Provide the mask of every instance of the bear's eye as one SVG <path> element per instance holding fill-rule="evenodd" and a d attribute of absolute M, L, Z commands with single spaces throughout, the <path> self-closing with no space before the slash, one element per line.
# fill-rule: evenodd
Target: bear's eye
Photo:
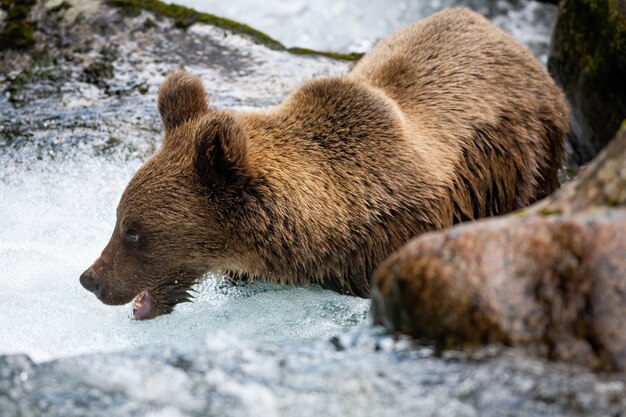
<path fill-rule="evenodd" d="M 139 236 L 138 232 L 134 229 L 131 228 L 126 231 L 124 238 L 127 242 L 134 243 L 138 242 L 139 240 Z"/>

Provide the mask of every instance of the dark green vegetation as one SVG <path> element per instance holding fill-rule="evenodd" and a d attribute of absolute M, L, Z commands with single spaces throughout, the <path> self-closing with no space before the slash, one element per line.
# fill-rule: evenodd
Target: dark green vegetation
<path fill-rule="evenodd" d="M 559 10 L 559 15 L 552 42 L 552 50 L 549 62 L 549 68 L 564 88 L 572 105 L 573 116 L 581 126 L 574 128 L 572 133 L 579 138 L 573 141 L 579 162 L 585 162 L 592 158 L 615 134 L 626 116 L 626 0 L 561 0 Z"/>
<path fill-rule="evenodd" d="M 55 13 L 61 12 L 68 9 L 72 7 L 68 2 L 64 1 L 63 2 L 56 6 L 50 8 L 49 11 Z"/>
<path fill-rule="evenodd" d="M 3 79 L 4 92 L 7 96 L 9 102 L 16 106 L 24 105 L 24 100 L 31 100 L 34 98 L 41 99 L 58 93 L 62 84 L 69 76 L 69 71 L 65 70 L 59 70 L 52 66 L 43 65 L 24 69 L 10 74 Z M 30 91 L 31 94 L 26 94 L 33 84 L 38 84 L 38 88 L 34 91 Z"/>
<path fill-rule="evenodd" d="M 293 47 L 286 49 L 290 52 L 299 55 L 307 55 L 324 56 L 330 58 L 342 60 L 355 61 L 359 60 L 364 54 L 362 53 L 343 53 L 331 52 L 319 51 L 306 48 Z"/>
<path fill-rule="evenodd" d="M 35 25 L 27 19 L 31 8 L 36 4 L 36 0 L 0 0 L 0 9 L 6 12 L 6 20 L 4 26 L 0 32 L 0 50 L 5 50 L 9 49 L 18 50 L 23 50 L 28 49 L 34 46 L 35 40 L 33 32 Z"/>
<path fill-rule="evenodd" d="M 247 35 L 260 42 L 276 49 L 284 49 L 282 44 L 265 34 L 246 25 L 227 19 L 204 13 L 201 13 L 186 7 L 173 4 L 166 4 L 160 1 L 154 0 L 107 0 L 106 3 L 110 5 L 118 8 L 127 16 L 137 16 L 143 10 L 149 11 L 160 17 L 167 17 L 173 19 L 175 27 L 185 29 L 196 23 L 203 23 L 230 30 L 234 32 Z"/>
<path fill-rule="evenodd" d="M 110 62 L 100 61 L 95 61 L 84 69 L 82 76 L 83 81 L 96 85 L 101 86 L 105 86 L 105 80 L 112 78 L 114 74 L 114 70 L 113 66 Z"/>
<path fill-rule="evenodd" d="M 295 54 L 324 56 L 336 59 L 348 60 L 352 61 L 360 58 L 363 54 L 347 54 L 317 51 L 309 49 L 299 48 L 287 48 L 279 42 L 264 33 L 257 30 L 249 26 L 238 22 L 206 13 L 202 13 L 183 6 L 171 4 L 166 4 L 157 0 L 107 0 L 106 3 L 110 5 L 119 8 L 126 16 L 137 16 L 143 10 L 149 11 L 159 17 L 167 17 L 173 19 L 175 27 L 185 29 L 196 23 L 203 23 L 229 30 L 235 33 L 245 35 L 260 43 L 277 50 L 287 50 Z"/>

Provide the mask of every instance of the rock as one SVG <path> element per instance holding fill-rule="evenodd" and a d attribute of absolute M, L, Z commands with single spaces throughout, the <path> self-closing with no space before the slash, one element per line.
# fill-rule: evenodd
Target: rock
<path fill-rule="evenodd" d="M 291 52 L 266 40 L 260 33 L 231 21 L 215 19 L 216 26 L 202 23 L 213 22 L 212 16 L 156 1 L 40 0 L 25 13 L 33 26 L 36 43 L 28 49 L 11 48 L 0 52 L 0 150 L 16 152 L 15 158 L 20 160 L 70 156 L 86 151 L 98 156 L 122 155 L 142 159 L 150 155 L 158 144 L 161 127 L 155 107 L 157 90 L 167 73 L 182 68 L 201 77 L 214 105 L 238 110 L 267 107 L 279 103 L 293 88 L 306 79 L 346 73 L 351 61 L 333 59 L 317 54 L 304 55 Z M 190 15 L 199 23 L 182 25 Z M 6 3 L 0 0 L 0 8 Z"/>
<path fill-rule="evenodd" d="M 598 370 L 626 372 L 626 207 L 626 128 L 577 179 L 546 200 L 524 211 L 503 217 L 459 226 L 446 231 L 428 234 L 410 242 L 389 258 L 377 271 L 372 310 L 375 323 L 434 343 L 440 349 L 473 347 L 493 343 L 524 347 L 547 358 L 572 362 Z"/>
<path fill-rule="evenodd" d="M 61 359 L 41 364 L 33 364 L 24 356 L 0 356 L 0 413 L 3 417 L 36 416 L 57 417 L 91 416 L 96 417 L 139 416 L 274 416 L 297 417 L 332 416 L 381 416 L 388 415 L 470 417 L 532 416 L 591 417 L 617 416 L 626 414 L 626 386 L 619 376 L 599 377 L 586 370 L 529 358 L 514 350 L 488 351 L 472 357 L 460 355 L 438 358 L 430 348 L 417 348 L 404 338 L 375 335 L 369 328 L 338 336 L 339 341 L 316 341 L 299 345 L 248 344 L 224 333 L 212 334 L 205 341 L 185 342 L 176 347 L 146 346 L 134 351 L 96 354 Z"/>
<path fill-rule="evenodd" d="M 615 134 L 626 115 L 626 0 L 561 0 L 559 8 L 559 14 L 552 41 L 552 48 L 548 65 L 551 72 L 566 91 L 572 107 L 572 121 L 570 139 L 578 163 L 584 163 L 592 159 L 597 153 Z"/>
<path fill-rule="evenodd" d="M 0 50 L 12 49 L 21 50 L 29 49 L 35 44 L 35 40 L 33 32 L 34 25 L 29 16 L 30 9 L 36 2 L 36 0 L 2 0 L 0 3 Z"/>

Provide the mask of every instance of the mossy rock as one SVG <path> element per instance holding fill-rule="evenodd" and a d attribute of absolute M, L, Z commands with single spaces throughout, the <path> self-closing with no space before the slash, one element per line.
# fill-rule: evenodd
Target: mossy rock
<path fill-rule="evenodd" d="M 35 45 L 35 38 L 33 33 L 35 26 L 29 19 L 30 9 L 36 4 L 36 0 L 0 0 L 0 8 L 6 12 L 6 18 L 4 26 L 0 32 L 0 50 L 23 50 L 31 48 Z"/>
<path fill-rule="evenodd" d="M 268 35 L 247 25 L 228 19 L 216 16 L 211 14 L 199 12 L 183 6 L 172 4 L 167 4 L 161 1 L 155 0 L 106 0 L 106 3 L 119 9 L 125 16 L 137 16 L 143 10 L 150 12 L 159 17 L 166 17 L 172 19 L 176 27 L 185 29 L 196 23 L 202 23 L 218 27 L 239 34 L 249 37 L 255 41 L 276 50 L 287 50 L 292 53 L 302 55 L 312 55 L 323 56 L 335 59 L 354 61 L 359 59 L 362 55 L 353 53 L 346 54 L 340 53 L 319 51 L 303 48 L 292 48 L 288 49 L 279 42 Z"/>
<path fill-rule="evenodd" d="M 579 163 L 588 162 L 615 135 L 626 115 L 626 0 L 561 0 L 559 6 L 559 14 L 552 41 L 552 48 L 549 63 L 549 69 L 565 90 L 572 105 L 573 124 L 570 138 Z"/>
<path fill-rule="evenodd" d="M 204 13 L 201 13 L 186 7 L 173 4 L 168 4 L 155 0 L 107 0 L 107 4 L 119 8 L 126 16 L 136 16 L 143 10 L 151 12 L 157 16 L 161 16 L 171 18 L 174 22 L 175 26 L 184 29 L 196 23 L 204 23 L 223 28 L 229 29 L 235 32 L 245 34 L 269 46 L 280 49 L 284 46 L 267 35 L 246 25 L 227 19 Z"/>
<path fill-rule="evenodd" d="M 413 336 L 421 341 L 434 344 L 437 349 L 470 349 L 494 343 L 520 347 L 547 358 L 575 363 L 600 371 L 626 373 L 626 334 L 623 330 L 626 307 L 626 236 L 623 232 L 626 228 L 626 130 L 609 144 L 577 178 L 540 203 L 510 215 L 455 226 L 451 229 L 419 236 L 391 255 L 376 271 L 372 293 L 372 314 L 374 323 Z"/>

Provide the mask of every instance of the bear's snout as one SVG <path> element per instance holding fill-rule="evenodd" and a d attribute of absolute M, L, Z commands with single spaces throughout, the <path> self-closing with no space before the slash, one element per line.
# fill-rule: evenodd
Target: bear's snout
<path fill-rule="evenodd" d="M 87 269 L 80 277 L 80 282 L 83 287 L 87 290 L 93 293 L 99 297 L 100 295 L 101 288 L 100 284 L 95 278 L 91 271 L 91 269 Z"/>
<path fill-rule="evenodd" d="M 98 260 L 85 271 L 81 275 L 79 280 L 82 286 L 87 290 L 91 292 L 103 303 L 109 305 L 119 305 L 129 303 L 140 290 L 119 278 L 123 277 L 134 276 L 127 269 L 121 268 L 119 262 L 115 262 L 111 263 L 107 262 L 109 258 L 105 256 L 101 256 Z"/>

